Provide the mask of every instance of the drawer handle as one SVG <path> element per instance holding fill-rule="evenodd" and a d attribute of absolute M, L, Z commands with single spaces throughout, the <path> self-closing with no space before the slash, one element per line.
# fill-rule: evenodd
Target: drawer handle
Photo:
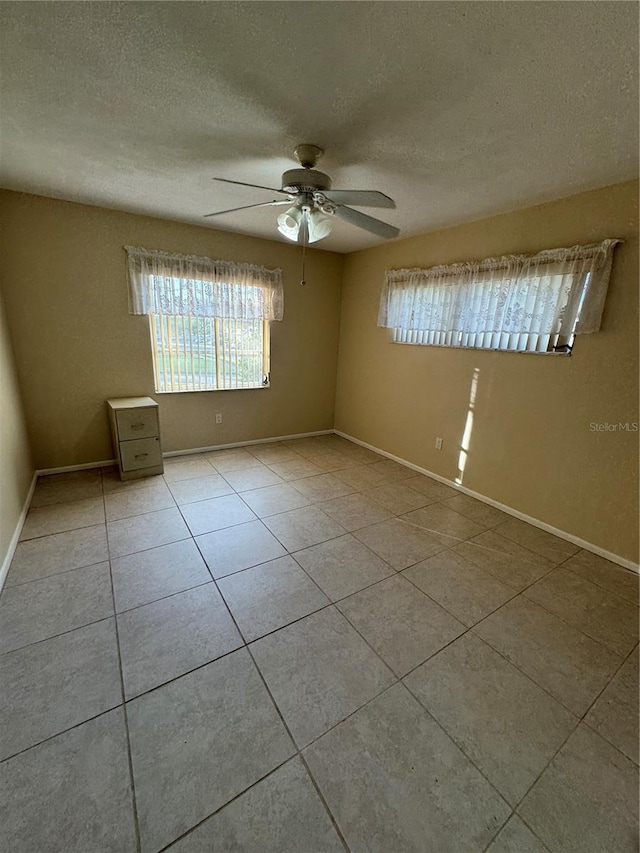
<path fill-rule="evenodd" d="M 141 423 L 131 424 L 131 429 L 135 430 L 142 429 L 143 429 L 145 425 L 142 421 Z"/>
<path fill-rule="evenodd" d="M 148 456 L 149 454 L 145 452 L 146 453 L 142 453 L 134 455 L 134 458 L 139 459 L 137 458 L 142 458 Z"/>

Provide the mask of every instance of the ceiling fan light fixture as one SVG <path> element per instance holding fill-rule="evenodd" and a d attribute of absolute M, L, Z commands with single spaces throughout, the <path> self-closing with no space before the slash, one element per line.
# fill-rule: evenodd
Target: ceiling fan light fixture
<path fill-rule="evenodd" d="M 317 210 L 312 210 L 307 214 L 308 218 L 308 242 L 313 243 L 325 238 L 331 233 L 334 223 L 331 217 L 324 214 Z"/>
<path fill-rule="evenodd" d="M 298 207 L 293 206 L 277 217 L 278 230 L 282 235 L 297 243 L 302 217 L 302 213 Z"/>

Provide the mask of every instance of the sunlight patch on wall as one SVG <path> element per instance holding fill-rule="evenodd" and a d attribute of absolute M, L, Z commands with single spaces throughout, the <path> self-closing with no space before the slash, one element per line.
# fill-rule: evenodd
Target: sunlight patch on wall
<path fill-rule="evenodd" d="M 465 425 L 461 442 L 458 463 L 458 475 L 455 481 L 458 484 L 462 484 L 465 469 L 469 453 L 473 428 L 475 404 L 476 398 L 479 373 L 479 368 L 474 368 L 471 384 L 469 401 L 467 415 Z"/>

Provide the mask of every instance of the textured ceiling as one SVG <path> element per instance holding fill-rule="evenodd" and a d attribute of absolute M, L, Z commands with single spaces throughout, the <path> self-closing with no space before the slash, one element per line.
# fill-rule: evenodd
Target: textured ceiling
<path fill-rule="evenodd" d="M 0 186 L 277 239 L 275 209 L 263 208 L 204 221 L 203 213 L 271 199 L 268 192 L 214 183 L 212 175 L 278 187 L 282 170 L 293 167 L 292 150 L 298 142 L 314 142 L 327 150 L 318 167 L 330 174 L 336 188 L 377 189 L 395 198 L 398 210 L 366 211 L 400 227 L 403 236 L 506 211 L 635 177 L 638 172 L 638 4 L 621 2 L 124 2 L 1 2 L 0 7 L 2 93 Z M 321 247 L 346 252 L 384 241 L 339 221 Z"/>

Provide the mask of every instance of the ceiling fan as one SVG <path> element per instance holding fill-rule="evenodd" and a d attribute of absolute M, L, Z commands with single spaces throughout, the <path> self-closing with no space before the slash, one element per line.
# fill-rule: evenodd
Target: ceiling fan
<path fill-rule="evenodd" d="M 285 196 L 286 200 L 279 199 L 207 214 L 208 218 L 247 209 L 271 206 L 288 206 L 287 210 L 277 217 L 278 231 L 292 241 L 306 245 L 320 240 L 329 235 L 332 229 L 334 216 L 380 237 L 391 238 L 399 234 L 398 228 L 354 209 L 350 205 L 369 207 L 396 208 L 394 200 L 379 191 L 332 190 L 330 177 L 314 168 L 324 149 L 312 144 L 301 144 L 296 147 L 294 153 L 301 168 L 285 171 L 282 176 L 282 187 L 278 189 L 221 178 L 213 178 L 218 181 L 265 190 Z"/>

